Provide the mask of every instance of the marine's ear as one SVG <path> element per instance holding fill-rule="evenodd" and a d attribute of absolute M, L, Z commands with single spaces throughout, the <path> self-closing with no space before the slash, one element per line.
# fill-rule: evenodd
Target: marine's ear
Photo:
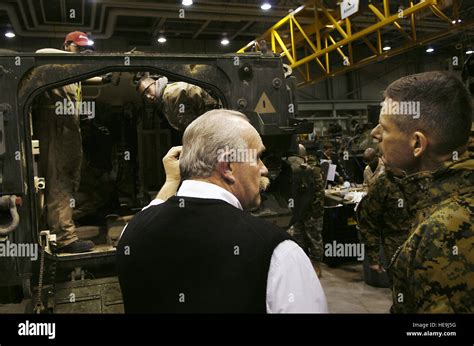
<path fill-rule="evenodd" d="M 427 137 L 421 132 L 419 131 L 415 131 L 417 132 L 414 132 L 410 141 L 410 143 L 413 149 L 413 153 L 414 157 L 418 158 L 425 153 L 426 149 L 427 149 L 428 141 Z"/>

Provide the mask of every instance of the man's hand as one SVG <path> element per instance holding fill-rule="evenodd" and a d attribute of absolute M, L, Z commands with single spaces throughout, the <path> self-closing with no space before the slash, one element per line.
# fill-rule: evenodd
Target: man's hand
<path fill-rule="evenodd" d="M 160 190 L 156 197 L 156 199 L 166 200 L 170 197 L 175 195 L 179 186 L 180 182 L 179 159 L 182 150 L 182 146 L 175 146 L 177 147 L 172 147 L 164 157 L 163 159 L 163 163 L 166 175 L 166 179 L 165 183 Z"/>
<path fill-rule="evenodd" d="M 112 82 L 113 75 L 112 73 L 108 73 L 106 74 L 101 77 L 102 79 L 102 84 L 107 84 Z"/>
<path fill-rule="evenodd" d="M 119 85 L 121 73 L 114 73 L 110 72 L 106 74 L 102 76 L 101 75 L 101 80 L 102 84 L 112 84 L 116 86 Z"/>
<path fill-rule="evenodd" d="M 378 264 L 374 264 L 369 266 L 370 269 L 374 270 L 379 273 L 382 273 L 386 271 L 383 267 L 382 265 Z"/>
<path fill-rule="evenodd" d="M 175 146 L 177 147 L 172 147 L 164 157 L 162 161 L 163 163 L 166 175 L 166 182 L 180 182 L 179 159 L 182 150 L 182 146 Z"/>

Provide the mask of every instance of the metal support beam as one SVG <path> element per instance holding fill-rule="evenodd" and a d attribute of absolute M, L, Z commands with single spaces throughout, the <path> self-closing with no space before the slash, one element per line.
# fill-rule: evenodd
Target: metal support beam
<path fill-rule="evenodd" d="M 198 30 L 192 37 L 194 39 L 198 37 L 207 27 L 211 22 L 210 20 L 206 20 L 201 26 Z"/>
<path fill-rule="evenodd" d="M 231 40 L 233 40 L 244 32 L 251 26 L 256 22 L 254 22 L 251 21 L 246 24 L 239 30 L 234 34 L 231 36 Z"/>
<path fill-rule="evenodd" d="M 293 69 L 303 68 L 303 79 L 298 85 L 307 85 L 366 65 L 371 62 L 390 57 L 402 53 L 419 45 L 443 38 L 462 29 L 472 29 L 474 22 L 470 19 L 465 18 L 462 22 L 458 22 L 456 18 L 459 14 L 458 0 L 454 0 L 443 7 L 438 5 L 439 0 L 410 0 L 410 5 L 406 8 L 391 14 L 390 3 L 400 4 L 393 0 L 382 0 L 383 7 L 382 11 L 371 3 L 356 14 L 344 19 L 340 18 L 339 7 L 328 8 L 319 0 L 310 0 L 296 10 L 280 20 L 262 35 L 239 50 L 238 53 L 243 53 L 254 48 L 255 44 L 261 40 L 271 40 L 271 48 L 273 52 L 285 58 Z M 383 51 L 383 38 L 390 32 L 398 32 L 403 35 L 389 51 Z M 417 23 L 418 18 L 423 18 L 423 23 L 430 23 L 430 34 L 421 35 Z M 362 45 L 355 45 L 358 41 L 370 49 L 371 55 L 367 56 L 367 50 L 355 51 Z M 334 61 L 334 51 L 344 59 L 344 66 L 340 68 L 340 61 Z M 445 12 L 453 5 L 453 21 Z M 309 19 L 313 18 L 313 23 L 306 25 L 301 25 Z M 289 36 L 285 42 L 282 38 L 282 33 Z M 372 44 L 370 37 L 376 38 L 376 45 Z M 316 64 L 317 69 L 311 69 L 310 64 Z M 347 53 L 340 48 L 347 45 Z M 308 70 L 313 74 L 308 79 Z"/>
<path fill-rule="evenodd" d="M 161 17 L 160 19 L 155 21 L 153 30 L 152 31 L 152 39 L 153 39 L 157 36 L 164 25 L 166 20 L 166 18 L 165 17 Z"/>
<path fill-rule="evenodd" d="M 312 81 L 308 83 L 299 83 L 298 86 L 308 85 L 313 84 L 326 79 L 330 77 L 334 77 L 345 73 L 350 70 L 362 67 L 379 60 L 389 58 L 395 56 L 415 47 L 426 44 L 430 42 L 433 42 L 442 38 L 448 37 L 457 31 L 461 31 L 466 29 L 466 27 L 472 27 L 474 24 L 474 19 L 462 25 L 458 25 L 449 30 L 436 34 L 428 36 L 403 46 L 399 48 L 390 50 L 389 52 L 384 52 L 381 56 L 376 55 L 365 58 L 352 65 L 352 67 L 347 68 L 343 68 L 333 71 L 329 74 L 315 78 L 313 77 Z"/>
<path fill-rule="evenodd" d="M 287 49 L 285 44 L 278 33 L 276 31 L 273 33 L 275 38 L 279 44 L 282 49 L 283 49 L 284 53 L 290 62 L 292 64 L 296 63 L 295 62 L 292 56 Z"/>
<path fill-rule="evenodd" d="M 412 13 L 411 16 L 411 31 L 413 40 L 417 41 L 416 26 L 416 17 L 415 13 Z M 414 5 L 413 1 L 410 1 L 410 7 L 413 7 Z"/>
<path fill-rule="evenodd" d="M 326 101 L 328 100 L 320 101 L 316 100 L 314 101 L 302 101 L 298 102 L 298 107 L 299 111 L 322 111 L 343 110 L 361 110 L 366 109 L 370 106 L 380 106 L 380 100 L 334 100 Z"/>
<path fill-rule="evenodd" d="M 372 11 L 381 21 L 385 21 L 388 17 L 384 16 L 373 4 L 369 4 L 368 6 Z M 393 24 L 397 30 L 401 33 L 407 38 L 411 40 L 412 39 L 411 36 L 406 33 L 403 29 L 398 22 L 394 21 Z"/>
<path fill-rule="evenodd" d="M 321 8 L 326 17 L 328 18 L 331 23 L 337 30 L 341 35 L 344 38 L 348 38 L 348 36 L 346 32 L 344 31 L 339 23 L 329 12 L 319 1 L 320 0 L 314 0 L 316 5 L 320 8 Z"/>
<path fill-rule="evenodd" d="M 290 26 L 290 30 L 291 48 L 293 49 L 291 49 L 293 60 L 296 61 L 296 53 L 294 37 L 294 32 L 293 28 L 294 16 L 290 16 L 290 21 L 289 19 Z"/>

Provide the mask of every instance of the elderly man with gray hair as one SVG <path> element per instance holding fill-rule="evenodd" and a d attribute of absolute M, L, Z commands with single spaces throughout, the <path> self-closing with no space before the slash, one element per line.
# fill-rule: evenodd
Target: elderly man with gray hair
<path fill-rule="evenodd" d="M 268 185 L 268 170 L 259 158 L 265 148 L 258 133 L 243 114 L 228 110 L 212 110 L 200 116 L 189 125 L 184 133 L 182 151 L 179 147 L 172 148 L 163 160 L 167 174 L 167 181 L 154 201 L 131 220 L 124 231 L 117 249 L 118 272 L 126 312 L 179 313 L 243 313 L 328 312 L 324 292 L 308 258 L 303 251 L 283 230 L 272 224 L 251 215 L 248 211 L 257 208 L 261 203 L 260 191 Z M 179 162 L 180 175 L 175 171 Z"/>

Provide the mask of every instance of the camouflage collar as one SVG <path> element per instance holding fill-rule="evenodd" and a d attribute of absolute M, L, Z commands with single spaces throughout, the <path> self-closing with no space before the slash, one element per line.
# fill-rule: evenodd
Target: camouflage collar
<path fill-rule="evenodd" d="M 474 158 L 471 153 L 467 152 L 460 156 L 458 160 L 445 162 L 441 168 L 433 172 L 426 171 L 410 175 L 402 179 L 401 182 L 405 197 L 409 206 L 418 210 L 434 204 L 452 195 L 474 190 Z"/>

